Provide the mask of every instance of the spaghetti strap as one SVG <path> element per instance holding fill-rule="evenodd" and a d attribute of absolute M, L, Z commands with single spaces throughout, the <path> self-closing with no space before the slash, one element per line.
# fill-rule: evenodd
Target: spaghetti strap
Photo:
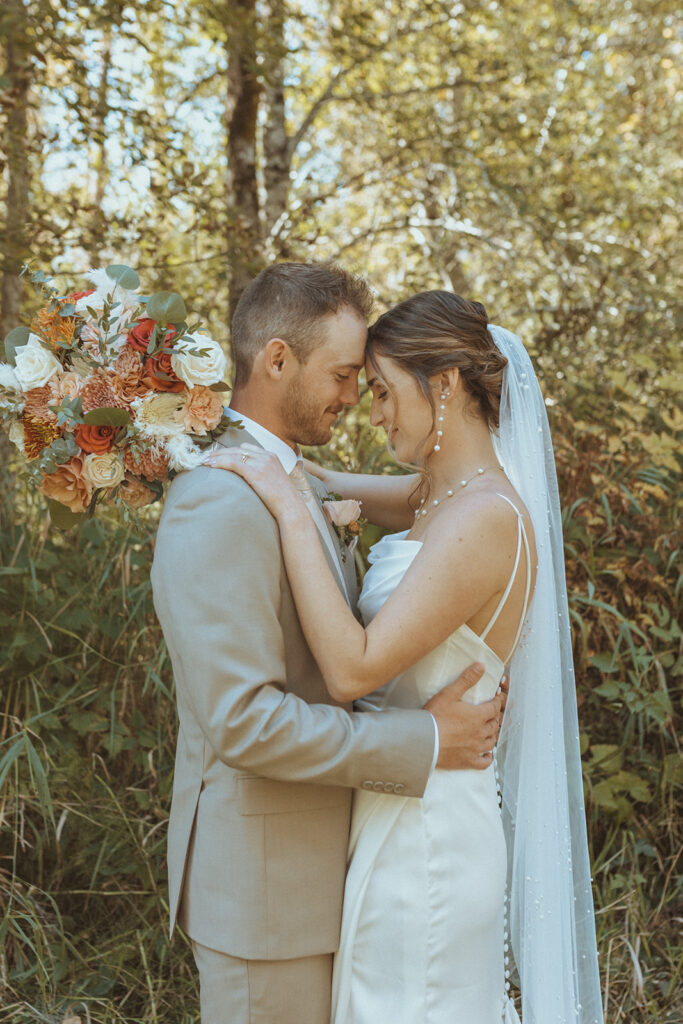
<path fill-rule="evenodd" d="M 513 502 L 505 495 L 498 493 L 499 497 L 503 498 L 516 512 L 518 519 L 517 546 L 514 564 L 510 578 L 503 594 L 486 627 L 480 635 L 480 639 L 484 642 L 486 637 L 498 619 L 509 596 L 516 577 L 519 566 L 523 544 L 525 552 L 526 568 L 526 578 L 525 593 L 522 612 L 514 641 L 507 655 L 503 661 L 507 662 L 516 648 L 521 635 L 528 607 L 531 583 L 530 550 L 522 513 L 517 508 Z"/>

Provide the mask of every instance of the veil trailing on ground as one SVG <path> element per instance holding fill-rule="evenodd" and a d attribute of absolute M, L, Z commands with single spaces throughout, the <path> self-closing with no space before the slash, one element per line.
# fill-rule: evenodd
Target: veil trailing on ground
<path fill-rule="evenodd" d="M 531 362 L 519 338 L 502 327 L 488 325 L 498 350 L 508 359 L 503 378 L 499 433 L 492 438 L 501 464 L 528 509 L 534 526 L 538 561 L 536 585 L 522 638 L 510 664 L 510 692 L 495 759 L 502 792 L 502 814 L 508 849 L 508 906 L 510 939 L 522 994 L 523 1024 L 603 1024 L 594 917 L 584 811 L 575 686 L 570 638 L 559 499 L 554 458 L 544 400 Z"/>

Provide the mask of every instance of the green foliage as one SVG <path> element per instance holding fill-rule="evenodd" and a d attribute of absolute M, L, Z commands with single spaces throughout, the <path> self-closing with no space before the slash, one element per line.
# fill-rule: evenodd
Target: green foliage
<path fill-rule="evenodd" d="M 185 304 L 181 296 L 174 292 L 162 291 L 156 293 L 149 298 L 146 305 L 147 316 L 164 325 L 169 323 L 175 325 L 184 323 L 187 315 Z"/>
<path fill-rule="evenodd" d="M 22 1022 L 79 1017 L 99 1022 L 192 1020 L 196 1003 L 196 983 L 182 938 L 169 948 L 166 918 L 165 826 L 169 808 L 175 734 L 175 715 L 168 662 L 151 606 L 149 567 L 154 521 L 136 533 L 110 520 L 91 520 L 66 537 L 48 529 L 40 503 L 27 502 L 4 470 L 0 532 L 0 674 L 3 680 L 0 726 L 0 790 L 4 816 L 0 847 L 0 919 L 3 1021 Z"/>
<path fill-rule="evenodd" d="M 4 340 L 4 349 L 6 361 L 12 365 L 16 365 L 16 349 L 25 345 L 28 341 L 30 333 L 29 329 L 22 326 L 18 326 L 11 330 Z"/>

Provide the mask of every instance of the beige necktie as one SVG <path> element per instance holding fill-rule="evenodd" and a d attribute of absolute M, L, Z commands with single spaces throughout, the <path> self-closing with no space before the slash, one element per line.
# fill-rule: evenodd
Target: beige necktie
<path fill-rule="evenodd" d="M 328 524 L 318 499 L 305 475 L 301 461 L 297 461 L 296 465 L 289 475 L 294 485 L 298 490 L 307 506 L 322 539 L 331 555 L 339 577 L 342 583 L 345 596 L 349 601 L 349 595 L 341 567 L 339 552 L 331 536 Z"/>

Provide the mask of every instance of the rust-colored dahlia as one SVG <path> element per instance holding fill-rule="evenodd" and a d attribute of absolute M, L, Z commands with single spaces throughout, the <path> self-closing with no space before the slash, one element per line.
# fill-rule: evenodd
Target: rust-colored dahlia
<path fill-rule="evenodd" d="M 60 317 L 58 308 L 50 312 L 48 307 L 44 307 L 36 315 L 31 322 L 30 329 L 49 345 L 56 352 L 63 350 L 63 346 L 72 347 L 76 341 L 75 337 L 76 319 L 72 317 Z"/>
<path fill-rule="evenodd" d="M 114 373 L 112 377 L 112 384 L 117 394 L 126 404 L 130 404 L 134 399 L 147 394 L 148 388 L 142 380 L 143 365 L 141 355 L 134 349 L 126 344 L 113 364 Z"/>
<path fill-rule="evenodd" d="M 47 403 L 55 400 L 55 391 L 49 384 L 41 387 L 33 388 L 25 392 L 25 402 L 24 411 L 30 415 L 41 419 L 56 423 L 56 417 L 54 411 Z"/>
<path fill-rule="evenodd" d="M 83 412 L 86 413 L 98 408 L 109 407 L 117 407 L 124 408 L 126 404 L 116 391 L 109 377 L 101 371 L 94 371 L 85 381 L 81 390 L 81 397 Z"/>
<path fill-rule="evenodd" d="M 121 351 L 114 362 L 112 368 L 115 374 L 122 377 L 135 376 L 140 376 L 142 372 L 142 358 L 138 351 L 125 344 Z"/>
<path fill-rule="evenodd" d="M 122 483 L 120 493 L 124 501 L 131 507 L 137 509 L 149 504 L 155 500 L 157 496 L 155 492 L 150 488 L 140 479 L 130 474 L 126 474 L 124 482 Z"/>
<path fill-rule="evenodd" d="M 56 418 L 46 419 L 41 416 L 36 416 L 25 410 L 22 416 L 22 423 L 24 430 L 24 449 L 26 456 L 29 460 L 38 458 L 43 450 L 51 445 L 60 433 L 57 423 Z"/>
<path fill-rule="evenodd" d="M 130 448 L 126 449 L 124 456 L 124 466 L 137 477 L 143 477 L 150 481 L 168 479 L 169 457 L 165 451 L 155 443 L 152 447 L 142 450 L 136 458 Z"/>

